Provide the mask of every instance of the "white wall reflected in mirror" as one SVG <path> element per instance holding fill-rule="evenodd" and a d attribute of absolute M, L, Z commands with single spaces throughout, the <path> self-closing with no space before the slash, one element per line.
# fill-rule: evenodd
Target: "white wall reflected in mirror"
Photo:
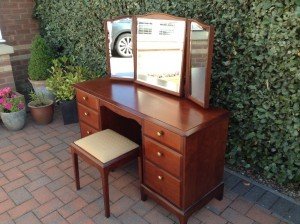
<path fill-rule="evenodd" d="M 184 46 L 185 36 L 185 21 L 142 18 L 137 18 L 137 80 L 145 83 L 159 87 L 178 93 L 180 92 L 180 86 L 182 74 L 182 63 Z"/>
<path fill-rule="evenodd" d="M 2 37 L 1 28 L 0 30 L 0 43 L 2 43 L 6 42 Z"/>
<path fill-rule="evenodd" d="M 109 58 L 111 77 L 113 78 L 134 79 L 134 64 L 132 54 L 132 36 L 131 38 L 132 30 L 132 18 L 125 18 L 112 21 L 107 21 L 107 25 L 109 44 Z"/>

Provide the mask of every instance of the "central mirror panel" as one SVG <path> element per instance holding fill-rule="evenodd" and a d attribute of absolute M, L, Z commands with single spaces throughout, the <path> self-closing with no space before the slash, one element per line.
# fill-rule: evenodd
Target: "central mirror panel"
<path fill-rule="evenodd" d="M 134 64 L 132 54 L 132 17 L 123 17 L 112 20 L 107 20 L 105 24 L 106 32 L 106 37 L 108 46 L 107 47 L 107 60 L 108 72 L 111 78 L 120 79 L 127 79 L 134 80 Z"/>
<path fill-rule="evenodd" d="M 162 15 L 150 15 L 152 16 L 141 17 L 137 17 L 136 22 L 136 81 L 141 84 L 153 86 L 153 87 L 172 93 L 179 96 L 181 92 L 181 85 L 183 77 L 183 61 L 185 41 L 185 37 L 186 23 L 185 19 L 176 19 L 172 16 Z"/>

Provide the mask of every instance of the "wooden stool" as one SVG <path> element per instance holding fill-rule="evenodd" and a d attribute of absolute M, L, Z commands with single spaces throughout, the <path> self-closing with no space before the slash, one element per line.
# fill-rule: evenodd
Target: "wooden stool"
<path fill-rule="evenodd" d="M 98 169 L 101 175 L 102 182 L 103 188 L 103 194 L 105 210 L 105 215 L 107 218 L 110 216 L 109 195 L 109 186 L 108 179 L 109 171 L 125 164 L 133 159 L 138 157 L 139 153 L 139 145 L 119 134 L 110 129 L 106 129 L 83 138 L 76 141 L 70 145 L 73 161 L 75 177 L 76 185 L 76 189 L 79 190 L 80 188 L 79 174 L 78 161 L 78 155 L 85 161 L 92 165 Z"/>

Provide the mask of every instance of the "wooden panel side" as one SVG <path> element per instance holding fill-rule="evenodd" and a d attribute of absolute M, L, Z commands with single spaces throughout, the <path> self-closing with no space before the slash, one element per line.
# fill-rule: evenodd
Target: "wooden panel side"
<path fill-rule="evenodd" d="M 206 194 L 222 182 L 224 170 L 225 153 L 226 147 L 228 127 L 228 119 L 226 118 L 218 122 L 197 132 L 186 139 L 186 145 L 184 153 L 184 168 L 183 172 L 184 176 L 183 193 L 183 205 L 184 209 L 188 208 L 202 198 Z"/>

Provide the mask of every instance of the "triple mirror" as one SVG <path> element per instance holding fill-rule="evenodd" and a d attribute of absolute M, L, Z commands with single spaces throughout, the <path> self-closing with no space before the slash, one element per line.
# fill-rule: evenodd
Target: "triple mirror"
<path fill-rule="evenodd" d="M 209 105 L 210 80 L 213 43 L 213 28 L 196 20 L 177 17 L 165 14 L 158 13 L 139 16 L 118 17 L 114 19 L 105 21 L 107 65 L 107 71 L 112 79 L 132 80 L 137 83 L 179 96 L 185 96 L 206 109 Z"/>

